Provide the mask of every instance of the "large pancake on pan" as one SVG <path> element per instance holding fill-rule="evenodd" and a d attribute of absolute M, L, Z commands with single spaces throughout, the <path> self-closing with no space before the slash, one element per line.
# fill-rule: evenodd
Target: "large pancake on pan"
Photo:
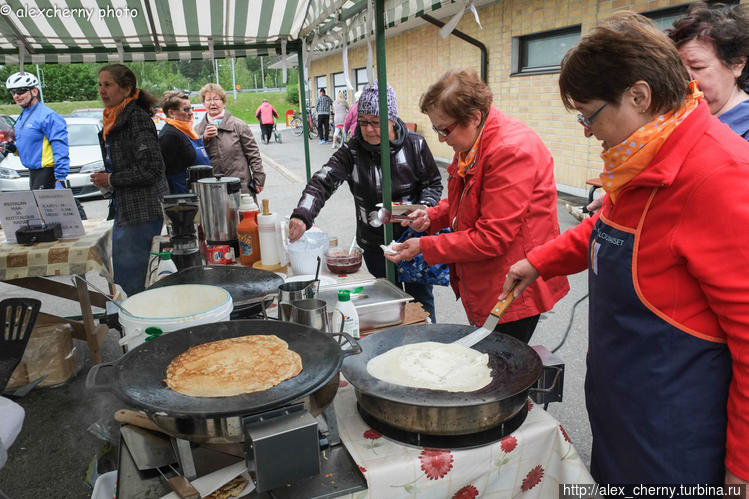
<path fill-rule="evenodd" d="M 289 349 L 287 342 L 274 335 L 250 335 L 206 343 L 194 346 L 173 359 L 167 368 L 165 382 L 169 388 L 185 395 L 196 397 L 226 397 L 266 390 L 299 374 L 302 370 L 302 363 L 300 355 Z"/>

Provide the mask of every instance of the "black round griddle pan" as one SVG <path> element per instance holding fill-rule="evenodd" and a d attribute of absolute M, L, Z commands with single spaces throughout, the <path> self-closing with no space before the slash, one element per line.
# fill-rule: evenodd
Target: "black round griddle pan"
<path fill-rule="evenodd" d="M 385 400 L 413 406 L 451 408 L 478 406 L 507 399 L 528 390 L 536 383 L 543 369 L 541 360 L 536 352 L 526 344 L 508 335 L 493 333 L 471 348 L 489 354 L 489 366 L 492 371 L 492 382 L 482 389 L 472 392 L 451 392 L 407 387 L 384 382 L 369 375 L 366 368 L 368 361 L 374 357 L 401 345 L 428 341 L 448 343 L 459 339 L 475 330 L 475 326 L 443 324 L 427 324 L 394 327 L 358 340 L 363 350 L 362 354 L 345 359 L 341 372 L 359 391 Z"/>
<path fill-rule="evenodd" d="M 251 414 L 278 407 L 309 395 L 326 383 L 337 374 L 344 358 L 361 351 L 356 341 L 345 334 L 353 348 L 342 350 L 333 336 L 312 328 L 294 323 L 265 320 L 240 320 L 201 325 L 165 334 L 153 340 L 140 345 L 112 363 L 98 364 L 92 367 L 87 376 L 86 385 L 87 389 L 110 391 L 124 402 L 149 412 L 180 418 L 217 418 Z M 285 340 L 291 349 L 301 355 L 303 368 L 300 374 L 265 391 L 229 397 L 191 397 L 175 392 L 167 387 L 164 382 L 167 367 L 174 358 L 192 346 L 212 341 L 248 335 L 272 335 Z"/>

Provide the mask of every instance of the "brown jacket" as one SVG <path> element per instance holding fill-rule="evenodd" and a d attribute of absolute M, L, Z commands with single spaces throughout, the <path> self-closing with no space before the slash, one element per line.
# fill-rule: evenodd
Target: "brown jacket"
<path fill-rule="evenodd" d="M 231 115 L 229 111 L 225 110 L 224 118 L 218 127 L 218 136 L 203 141 L 215 173 L 227 176 L 240 178 L 242 186 L 242 192 L 246 193 L 250 192 L 247 186 L 252 177 L 258 186 L 263 186 L 265 181 L 265 175 L 259 149 L 249 126 L 240 119 Z M 196 127 L 196 132 L 202 137 L 207 124 L 207 113 Z"/>

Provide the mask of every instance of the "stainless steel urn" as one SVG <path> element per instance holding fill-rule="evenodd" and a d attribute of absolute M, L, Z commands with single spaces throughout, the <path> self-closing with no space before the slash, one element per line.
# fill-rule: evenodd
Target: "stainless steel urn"
<path fill-rule="evenodd" d="M 239 222 L 238 211 L 240 202 L 241 182 L 239 178 L 233 177 L 223 177 L 219 175 L 209 178 L 202 178 L 197 181 L 197 186 L 201 215 L 201 221 L 207 244 L 211 245 L 220 244 L 234 244 L 237 240 L 237 226 Z"/>

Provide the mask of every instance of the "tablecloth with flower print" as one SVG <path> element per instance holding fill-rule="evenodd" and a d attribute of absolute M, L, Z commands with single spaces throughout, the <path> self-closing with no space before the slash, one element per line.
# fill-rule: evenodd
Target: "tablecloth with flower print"
<path fill-rule="evenodd" d="M 366 424 L 357 413 L 355 396 L 352 387 L 344 381 L 335 400 L 335 409 L 341 438 L 346 448 L 366 478 L 368 490 L 353 494 L 353 499 L 413 497 L 466 499 L 480 498 L 558 498 L 559 485 L 565 483 L 594 483 L 592 478 L 562 426 L 552 416 L 529 400 L 528 416 L 520 428 L 500 441 L 478 448 L 463 450 L 432 449 L 406 446 L 381 435 Z"/>

